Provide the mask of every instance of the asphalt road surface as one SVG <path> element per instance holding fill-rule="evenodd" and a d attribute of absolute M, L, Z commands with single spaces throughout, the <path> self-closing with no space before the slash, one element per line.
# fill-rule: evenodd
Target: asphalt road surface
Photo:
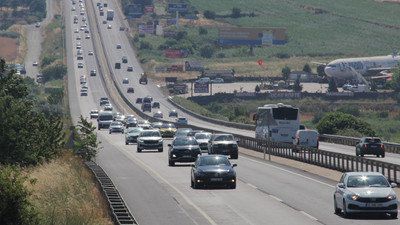
<path fill-rule="evenodd" d="M 190 164 L 178 164 L 174 167 L 169 167 L 167 159 L 167 145 L 171 140 L 167 138 L 164 142 L 164 152 L 147 151 L 137 154 L 135 145 L 125 145 L 124 135 L 116 133 L 109 135 L 107 130 L 99 130 L 97 135 L 103 146 L 95 160 L 105 171 L 113 181 L 132 213 L 140 224 L 183 224 L 305 224 L 398 224 L 398 220 L 368 215 L 347 219 L 333 213 L 333 194 L 335 182 L 327 178 L 307 173 L 301 170 L 266 161 L 242 154 L 232 163 L 237 163 L 238 184 L 236 189 L 199 189 L 195 190 L 190 187 Z M 152 85 L 139 85 L 137 81 L 142 70 L 136 60 L 134 51 L 130 48 L 128 40 L 124 33 L 117 28 L 123 23 L 114 1 L 108 1 L 109 7 L 114 9 L 116 13 L 115 20 L 106 24 L 112 24 L 112 29 L 108 29 L 102 22 L 106 17 L 96 19 L 100 28 L 99 34 L 95 31 L 96 21 L 89 21 L 89 26 L 93 32 L 89 35 L 101 35 L 104 41 L 101 49 L 94 49 L 92 39 L 81 39 L 84 55 L 84 68 L 77 68 L 76 49 L 76 35 L 84 36 L 84 31 L 74 32 L 82 23 L 79 15 L 79 24 L 72 24 L 71 0 L 64 0 L 64 11 L 66 18 L 66 37 L 69 93 L 71 114 L 75 125 L 81 114 L 88 117 L 89 110 L 99 108 L 99 98 L 109 94 L 100 76 L 88 77 L 90 70 L 99 68 L 95 57 L 104 49 L 108 62 L 112 65 L 124 55 L 128 56 L 128 63 L 134 65 L 134 72 L 128 73 L 125 65 L 119 70 L 112 70 L 120 87 L 127 87 L 121 83 L 124 77 L 129 77 L 131 85 L 135 88 L 135 93 L 128 98 L 132 99 L 150 94 L 162 104 L 162 108 L 166 113 L 171 107 L 157 87 Z M 80 96 L 79 76 L 87 74 L 89 89 L 89 96 Z M 220 127 L 190 117 L 182 113 L 189 119 L 189 123 L 205 126 Z M 222 127 L 222 131 L 247 133 L 240 130 Z M 87 50 L 95 50 L 95 56 L 87 56 Z M 342 147 L 326 144 L 326 148 L 338 149 Z M 85 9 L 94 10 L 89 1 Z M 116 44 L 121 44 L 123 49 L 116 49 Z M 250 130 L 247 135 L 254 136 Z M 117 109 L 121 111 L 129 111 L 125 109 Z M 97 121 L 92 120 L 95 127 Z M 97 17 L 99 11 L 95 11 Z"/>

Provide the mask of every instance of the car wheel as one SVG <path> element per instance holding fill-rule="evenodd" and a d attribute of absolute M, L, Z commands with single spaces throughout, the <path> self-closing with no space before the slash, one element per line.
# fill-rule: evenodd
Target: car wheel
<path fill-rule="evenodd" d="M 341 211 L 341 209 L 337 207 L 337 204 L 335 198 L 334 199 L 334 212 L 335 214 L 339 214 Z"/>
<path fill-rule="evenodd" d="M 129 145 L 129 142 L 125 142 L 126 145 Z"/>
<path fill-rule="evenodd" d="M 238 153 L 234 153 L 232 154 L 231 155 L 231 159 L 238 159 Z"/>
<path fill-rule="evenodd" d="M 163 152 L 163 149 L 158 149 L 158 152 Z"/>
<path fill-rule="evenodd" d="M 101 129 L 99 125 L 98 128 L 99 131 Z"/>
<path fill-rule="evenodd" d="M 356 156 L 359 156 L 359 151 L 356 147 Z"/>
<path fill-rule="evenodd" d="M 381 154 L 381 157 L 384 158 L 385 157 L 385 153 Z"/>
<path fill-rule="evenodd" d="M 199 186 L 195 181 L 191 181 L 193 182 L 193 184 L 192 188 L 194 189 L 198 189 L 199 187 Z"/>
<path fill-rule="evenodd" d="M 360 152 L 360 156 L 363 157 L 364 157 L 364 154 Z"/>
<path fill-rule="evenodd" d="M 141 152 L 142 151 L 138 146 L 137 151 L 137 152 Z"/>
<path fill-rule="evenodd" d="M 169 166 L 175 166 L 175 162 L 174 162 L 170 160 L 169 161 Z"/>
<path fill-rule="evenodd" d="M 393 219 L 397 219 L 398 213 L 396 212 L 394 213 L 390 213 L 390 217 Z"/>
<path fill-rule="evenodd" d="M 230 186 L 231 189 L 236 189 L 236 182 L 232 184 Z"/>
<path fill-rule="evenodd" d="M 347 212 L 346 205 L 345 201 L 343 199 L 343 216 L 346 218 L 350 218 L 351 217 L 350 213 Z"/>
<path fill-rule="evenodd" d="M 113 132 L 109 131 L 109 135 L 110 134 Z"/>

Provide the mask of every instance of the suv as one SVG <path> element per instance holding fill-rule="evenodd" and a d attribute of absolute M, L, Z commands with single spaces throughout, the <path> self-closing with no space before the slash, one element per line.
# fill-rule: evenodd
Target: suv
<path fill-rule="evenodd" d="M 177 162 L 195 162 L 198 156 L 201 155 L 201 150 L 198 143 L 195 138 L 186 136 L 186 137 L 182 136 L 178 137 L 173 140 L 172 144 L 167 144 L 170 148 L 168 152 L 168 158 L 169 166 L 174 166 L 176 161 Z"/>
<path fill-rule="evenodd" d="M 109 111 L 104 111 L 100 112 L 97 119 L 98 123 L 98 130 L 101 130 L 101 128 L 109 128 L 111 123 L 113 122 L 114 116 L 113 118 L 113 113 Z"/>
<path fill-rule="evenodd" d="M 232 134 L 213 134 L 210 139 L 208 143 L 208 154 L 215 154 L 230 155 L 231 160 L 232 159 L 238 159 L 238 146 L 237 142 Z"/>
<path fill-rule="evenodd" d="M 122 63 L 128 63 L 128 60 L 126 56 L 123 56 L 122 59 Z"/>
<path fill-rule="evenodd" d="M 158 149 L 159 152 L 163 152 L 163 140 L 160 133 L 158 129 L 151 129 L 149 130 L 142 130 L 139 135 L 137 139 L 137 152 L 141 152 L 144 149 Z"/>
<path fill-rule="evenodd" d="M 356 156 L 359 156 L 359 154 L 362 158 L 365 154 L 369 154 L 376 155 L 377 157 L 381 156 L 383 159 L 385 156 L 385 148 L 380 138 L 376 137 L 364 137 L 357 143 L 356 148 Z"/>
<path fill-rule="evenodd" d="M 151 103 L 142 103 L 142 107 L 141 108 L 143 112 L 147 111 L 151 112 Z"/>
<path fill-rule="evenodd" d="M 160 103 L 158 102 L 153 102 L 152 107 L 153 108 L 160 108 Z"/>
<path fill-rule="evenodd" d="M 143 103 L 152 103 L 153 99 L 151 96 L 146 96 L 148 97 L 143 98 Z"/>
<path fill-rule="evenodd" d="M 105 105 L 109 103 L 109 101 L 107 97 L 101 97 L 100 100 L 100 106 Z"/>

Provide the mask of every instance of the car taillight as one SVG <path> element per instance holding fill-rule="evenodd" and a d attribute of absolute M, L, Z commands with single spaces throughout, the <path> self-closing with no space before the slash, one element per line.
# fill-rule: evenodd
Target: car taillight
<path fill-rule="evenodd" d="M 384 148 L 384 146 L 385 145 L 381 144 L 381 148 Z"/>
<path fill-rule="evenodd" d="M 368 147 L 367 146 L 367 144 L 364 144 L 364 148 Z"/>
<path fill-rule="evenodd" d="M 298 139 L 300 139 L 300 136 L 297 136 Z"/>
<path fill-rule="evenodd" d="M 317 140 L 319 140 L 319 137 L 317 137 Z"/>

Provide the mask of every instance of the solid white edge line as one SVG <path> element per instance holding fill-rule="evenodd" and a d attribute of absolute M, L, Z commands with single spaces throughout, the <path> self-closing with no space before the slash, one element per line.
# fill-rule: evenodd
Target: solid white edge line
<path fill-rule="evenodd" d="M 318 219 L 303 211 L 299 211 L 299 212 L 313 220 L 318 221 Z"/>
<path fill-rule="evenodd" d="M 137 162 L 142 165 L 142 168 L 152 173 L 162 181 L 169 186 L 179 194 L 187 203 L 193 207 L 202 215 L 213 225 L 217 225 L 217 223 L 204 211 L 192 201 L 185 194 L 172 184 L 169 182 L 153 169 L 144 162 L 132 154 L 128 154 L 131 152 L 128 152 L 124 149 L 120 147 L 117 147 L 122 150 L 123 154 L 124 154 L 129 158 Z"/>
<path fill-rule="evenodd" d="M 283 200 L 282 200 L 277 197 L 273 195 L 269 195 L 270 197 L 280 202 L 283 202 Z"/>
<path fill-rule="evenodd" d="M 248 183 L 248 187 L 249 186 L 255 189 L 258 189 L 255 185 Z"/>
<path fill-rule="evenodd" d="M 282 168 L 268 164 L 264 162 L 261 162 L 257 160 L 252 159 L 247 157 L 241 156 L 241 158 L 244 158 L 253 162 L 274 168 L 291 174 L 304 178 L 317 183 L 333 188 L 336 186 L 331 185 L 315 179 L 305 176 L 301 174 L 296 173 Z"/>

